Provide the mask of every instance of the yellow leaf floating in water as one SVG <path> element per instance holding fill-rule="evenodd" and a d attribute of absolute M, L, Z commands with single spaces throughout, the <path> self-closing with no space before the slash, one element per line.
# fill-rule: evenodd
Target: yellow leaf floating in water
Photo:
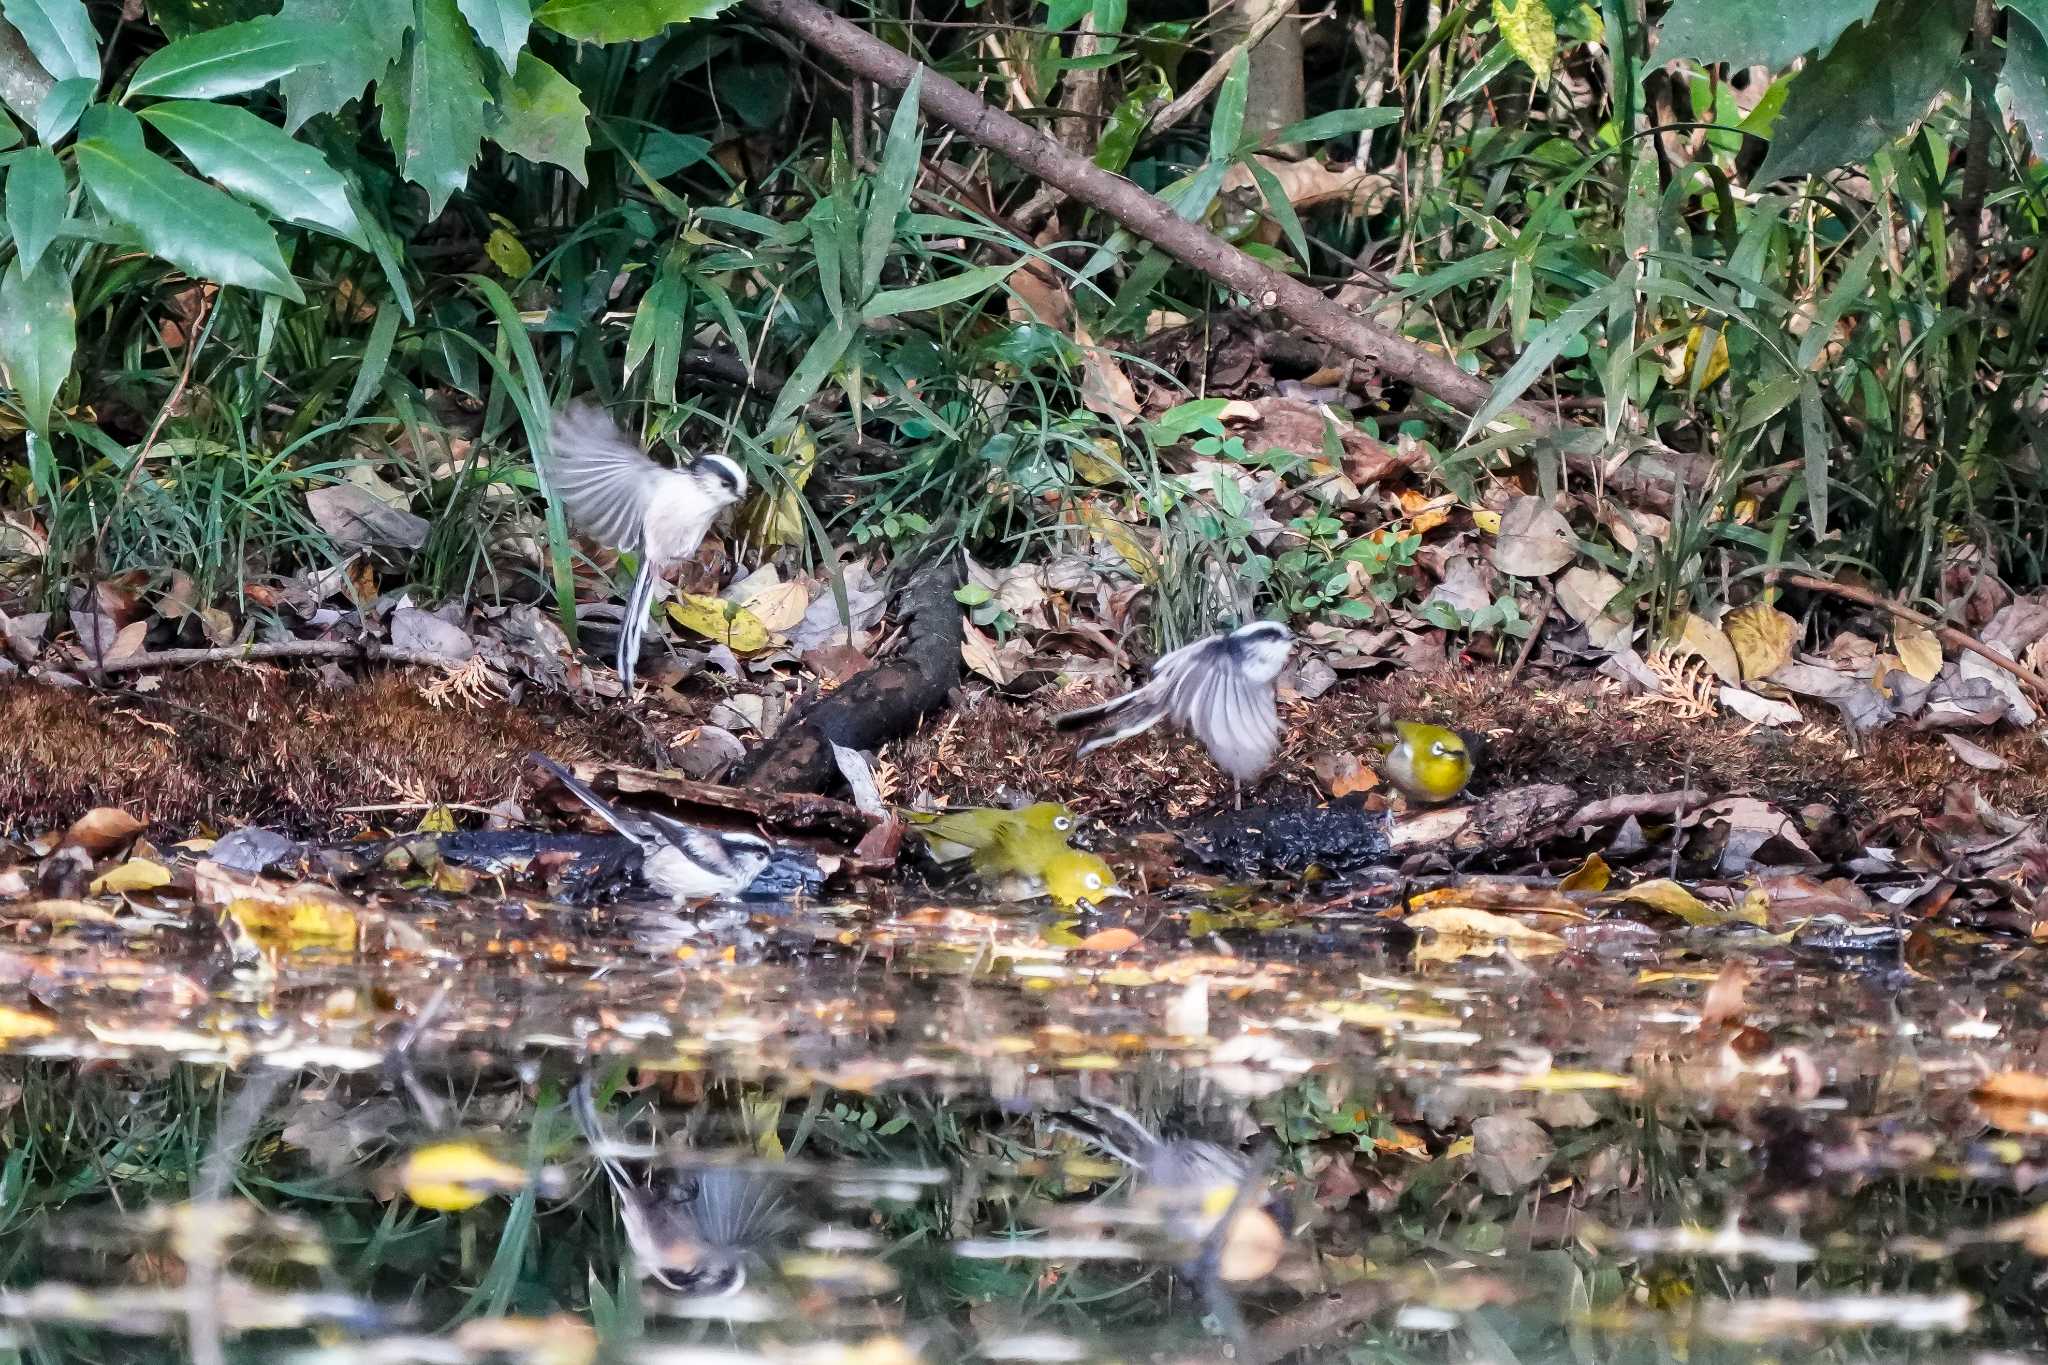
<path fill-rule="evenodd" d="M 1642 905 L 1671 915 L 1694 927 L 1716 927 L 1733 922 L 1742 922 L 1764 927 L 1768 921 L 1762 910 L 1747 901 L 1733 909 L 1718 907 L 1703 900 L 1675 881 L 1660 877 L 1601 898 L 1594 903 L 1599 906 Z"/>
<path fill-rule="evenodd" d="M 477 1142 L 457 1140 L 426 1145 L 412 1152 L 399 1171 L 400 1186 L 414 1203 L 434 1211 L 455 1212 L 475 1207 L 494 1193 L 523 1189 L 528 1182 L 523 1171 L 489 1154 Z"/>
<path fill-rule="evenodd" d="M 1404 923 L 1418 930 L 1430 930 L 1431 937 L 1416 948 L 1417 960 L 1446 961 L 1467 956 L 1493 956 L 1505 945 L 1521 956 L 1559 952 L 1566 946 L 1562 937 L 1530 927 L 1508 916 L 1463 906 L 1448 906 L 1405 916 Z"/>
<path fill-rule="evenodd" d="M 1755 602 L 1727 612 L 1721 627 L 1735 654 L 1743 681 L 1768 676 L 1790 661 L 1799 633 L 1798 622 L 1767 603 Z"/>
<path fill-rule="evenodd" d="M 736 654 L 759 653 L 776 642 L 766 626 L 750 611 L 709 595 L 687 594 L 668 603 L 667 610 L 671 619 L 686 630 L 726 645 Z"/>
<path fill-rule="evenodd" d="M 172 880 L 171 872 L 161 864 L 146 858 L 133 858 L 94 880 L 90 888 L 94 894 L 127 893 L 156 889 L 170 884 Z"/>
<path fill-rule="evenodd" d="M 21 1039 L 47 1036 L 55 1032 L 57 1027 L 54 1021 L 40 1015 L 6 1006 L 0 1004 L 0 1044 Z"/>
<path fill-rule="evenodd" d="M 289 900 L 271 901 L 250 897 L 234 899 L 225 907 L 224 914 L 264 952 L 278 954 L 309 950 L 353 951 L 357 941 L 358 923 L 353 908 L 309 895 Z"/>

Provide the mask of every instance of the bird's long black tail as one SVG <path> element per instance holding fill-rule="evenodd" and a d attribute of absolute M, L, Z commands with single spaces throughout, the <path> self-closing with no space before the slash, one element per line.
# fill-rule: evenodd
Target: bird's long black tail
<path fill-rule="evenodd" d="M 1133 703 L 1138 693 L 1134 691 L 1101 703 L 1066 712 L 1056 717 L 1054 722 L 1056 730 L 1065 731 L 1088 727 L 1118 715 Z"/>
<path fill-rule="evenodd" d="M 611 805 L 573 775 L 567 768 L 544 755 L 537 753 L 529 753 L 529 760 L 546 771 L 570 792 L 601 817 L 619 833 L 629 838 L 638 839 L 637 833 L 626 825 Z"/>

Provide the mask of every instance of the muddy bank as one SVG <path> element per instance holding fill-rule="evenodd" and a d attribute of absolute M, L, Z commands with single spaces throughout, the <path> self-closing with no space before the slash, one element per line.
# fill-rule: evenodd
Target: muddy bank
<path fill-rule="evenodd" d="M 487 806 L 523 791 L 525 753 L 661 768 L 719 700 L 710 690 L 637 707 L 533 691 L 516 703 L 447 695 L 429 671 L 387 670 L 341 686 L 311 669 L 219 667 L 170 675 L 149 693 L 0 683 L 0 827 L 38 833 L 100 805 L 118 805 L 164 831 L 265 821 L 304 834 L 335 834 L 396 821 L 394 812 L 351 809 L 444 803 Z M 1896 728 L 1866 739 L 1852 754 L 1831 722 L 1780 732 L 1643 704 L 1593 680 L 1506 679 L 1502 670 L 1469 670 L 1434 677 L 1348 678 L 1322 697 L 1286 707 L 1286 747 L 1255 797 L 1266 802 L 1317 801 L 1346 756 L 1372 764 L 1371 739 L 1385 714 L 1444 720 L 1486 736 L 1486 757 L 1474 791 L 1530 782 L 1565 782 L 1589 797 L 1679 790 L 1754 795 L 1793 810 L 1815 804 L 1853 821 L 1906 805 L 1936 806 L 1948 785 L 1966 781 L 1997 807 L 2021 812 L 2042 809 L 2048 774 L 2034 736 L 1998 731 L 1981 742 L 2011 766 L 1993 773 L 1965 767 L 1937 737 Z M 1181 824 L 1228 802 L 1228 785 L 1188 740 L 1156 733 L 1077 763 L 1073 738 L 1054 733 L 1051 716 L 1084 694 L 1015 701 L 965 689 L 915 736 L 881 754 L 880 775 L 891 799 L 938 798 L 955 804 L 1051 794 L 1118 828 Z"/>

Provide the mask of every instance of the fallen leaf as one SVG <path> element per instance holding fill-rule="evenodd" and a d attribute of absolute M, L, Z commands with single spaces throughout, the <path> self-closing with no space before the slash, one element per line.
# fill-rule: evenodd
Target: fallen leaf
<path fill-rule="evenodd" d="M 494 1193 L 523 1189 L 527 1183 L 524 1171 L 487 1153 L 479 1144 L 469 1141 L 450 1141 L 427 1145 L 412 1152 L 399 1170 L 400 1186 L 414 1203 L 435 1211 L 454 1212 L 473 1208 Z"/>
<path fill-rule="evenodd" d="M 1560 936 L 1530 927 L 1511 917 L 1469 907 L 1449 906 L 1408 915 L 1403 922 L 1416 929 L 1429 932 L 1430 938 L 1416 949 L 1417 959 L 1443 961 L 1466 956 L 1491 956 L 1504 944 L 1521 955 L 1561 952 L 1566 943 Z"/>
<path fill-rule="evenodd" d="M 47 1036 L 57 1031 L 57 1025 L 54 1021 L 41 1015 L 0 1004 L 0 1044 L 22 1039 Z"/>
<path fill-rule="evenodd" d="M 265 953 L 286 954 L 303 950 L 353 951 L 357 943 L 358 919 L 352 907 L 310 895 L 282 902 L 243 896 L 228 903 L 222 913 Z"/>
<path fill-rule="evenodd" d="M 1131 382 L 1112 353 L 1094 342 L 1087 328 L 1077 321 L 1073 328 L 1074 341 L 1082 348 L 1083 362 L 1081 390 L 1082 402 L 1090 410 L 1123 426 L 1141 415 L 1142 408 Z"/>
<path fill-rule="evenodd" d="M 1519 577 L 1545 577 L 1570 564 L 1577 554 L 1577 541 L 1567 520 L 1547 500 L 1533 495 L 1514 499 L 1503 513 L 1500 532 L 1491 548 L 1491 562 L 1502 572 Z"/>
<path fill-rule="evenodd" d="M 1981 1082 L 1971 1096 L 1992 1125 L 2008 1132 L 2033 1135 L 2048 1134 L 2048 1077 L 2038 1073 L 2009 1070 L 1992 1074 Z"/>
<path fill-rule="evenodd" d="M 724 644 L 736 654 L 761 653 L 775 643 L 768 628 L 749 610 L 716 597 L 702 594 L 686 594 L 667 604 L 668 616 L 678 625 L 698 635 Z"/>
<path fill-rule="evenodd" d="M 170 884 L 173 875 L 162 864 L 146 858 L 133 858 L 97 878 L 89 889 L 95 894 L 122 894 L 159 888 Z"/>
<path fill-rule="evenodd" d="M 1722 630 L 1695 613 L 1686 613 L 1671 633 L 1674 645 L 1680 653 L 1693 655 L 1702 659 L 1722 682 L 1732 684 L 1741 681 L 1742 667 L 1734 648 Z"/>
<path fill-rule="evenodd" d="M 1474 1171 L 1483 1187 L 1497 1195 L 1513 1194 L 1536 1182 L 1547 1168 L 1556 1149 L 1548 1133 L 1531 1119 L 1513 1115 L 1490 1115 L 1473 1120 L 1472 1131 Z"/>
<path fill-rule="evenodd" d="M 2011 766 L 2001 756 L 1952 732 L 1942 731 L 1941 737 L 1959 760 L 1972 767 L 1984 771 L 2002 771 Z"/>
<path fill-rule="evenodd" d="M 1596 851 L 1588 854 L 1580 866 L 1560 881 L 1559 889 L 1568 892 L 1603 892 L 1611 882 L 1611 870 Z"/>
<path fill-rule="evenodd" d="M 1705 902 L 1677 882 L 1659 877 L 1599 898 L 1594 904 L 1600 907 L 1636 905 L 1645 906 L 1673 916 L 1694 927 L 1715 927 L 1732 922 L 1746 922 L 1763 927 L 1767 922 L 1762 912 L 1746 905 L 1729 910 Z"/>
<path fill-rule="evenodd" d="M 1788 615 L 1767 603 L 1759 601 L 1731 610 L 1724 616 L 1721 628 L 1738 661 L 1741 680 L 1746 681 L 1767 676 L 1790 661 L 1799 633 L 1798 623 Z"/>
<path fill-rule="evenodd" d="M 326 535 L 342 548 L 385 547 L 412 550 L 424 546 L 431 528 L 430 523 L 404 508 L 396 506 L 357 482 L 340 482 L 310 491 L 306 497 L 308 510 Z"/>
<path fill-rule="evenodd" d="M 1894 648 L 1903 669 L 1922 682 L 1931 682 L 1940 674 L 1944 661 L 1942 643 L 1934 632 L 1919 624 L 1903 620 L 1894 620 L 1892 636 Z"/>
<path fill-rule="evenodd" d="M 68 828 L 62 843 L 79 847 L 96 857 L 106 856 L 127 844 L 144 829 L 143 823 L 123 810 L 111 807 L 98 807 L 87 812 Z"/>
<path fill-rule="evenodd" d="M 1803 723 L 1803 716 L 1796 706 L 1788 702 L 1762 696 L 1746 689 L 1723 685 L 1717 695 L 1721 705 L 1750 723 L 1773 726 L 1791 726 Z"/>
<path fill-rule="evenodd" d="M 1135 932 L 1126 927 L 1117 926 L 1101 930 L 1082 939 L 1075 945 L 1079 950 L 1109 953 L 1123 952 L 1137 945 L 1141 940 Z"/>

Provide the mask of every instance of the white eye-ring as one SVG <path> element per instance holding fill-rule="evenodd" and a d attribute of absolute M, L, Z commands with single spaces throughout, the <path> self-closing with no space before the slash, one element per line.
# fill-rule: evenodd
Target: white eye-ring
<path fill-rule="evenodd" d="M 1091 872 L 1085 873 L 1084 882 L 1089 890 L 1100 890 L 1105 885 L 1099 873 Z"/>
<path fill-rule="evenodd" d="M 1055 816 L 1052 822 L 1053 827 L 1056 831 L 1063 832 L 1070 830 L 1073 826 L 1074 822 L 1071 817 L 1065 815 Z"/>
<path fill-rule="evenodd" d="M 1431 751 L 1432 755 L 1440 758 L 1450 756 L 1452 751 L 1442 740 L 1432 742 Z"/>

